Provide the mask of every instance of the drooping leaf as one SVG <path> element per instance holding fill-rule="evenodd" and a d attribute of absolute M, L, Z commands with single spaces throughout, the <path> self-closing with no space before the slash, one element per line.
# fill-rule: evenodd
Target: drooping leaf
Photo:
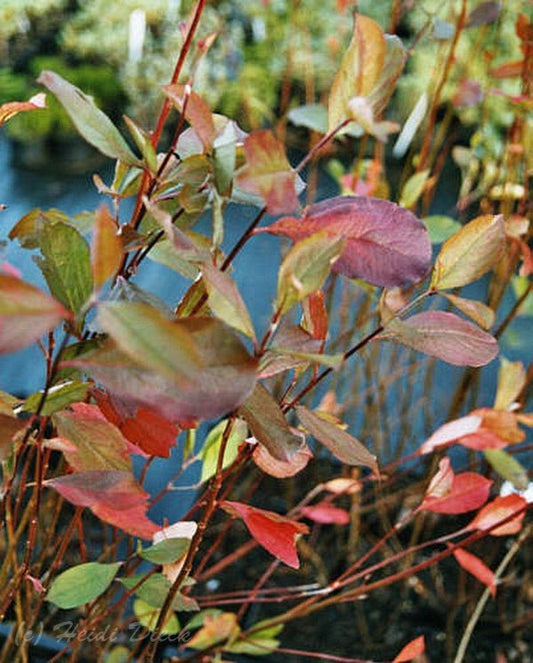
<path fill-rule="evenodd" d="M 495 359 L 499 349 L 497 340 L 492 336 L 475 325 L 463 319 L 452 313 L 441 311 L 426 311 L 414 315 L 402 321 L 396 318 L 388 323 L 385 331 L 379 335 L 377 339 L 388 340 L 400 343 L 425 354 L 436 357 L 454 365 L 465 366 L 482 366 Z"/>
<path fill-rule="evenodd" d="M 511 516 L 516 513 L 516 517 L 512 518 L 507 522 L 491 530 L 490 534 L 494 536 L 505 536 L 515 534 L 521 530 L 526 511 L 527 502 L 525 498 L 517 494 L 511 494 L 509 495 L 496 497 L 493 501 L 483 507 L 469 524 L 466 528 L 474 530 L 484 531 L 489 529 L 499 522 Z"/>
<path fill-rule="evenodd" d="M 465 513 L 478 508 L 486 502 L 492 482 L 479 474 L 471 472 L 467 472 L 456 475 L 451 467 L 449 459 L 445 457 L 439 462 L 439 470 L 431 481 L 423 501 L 418 509 L 445 514 L 456 514 Z"/>
<path fill-rule="evenodd" d="M 56 413 L 53 418 L 60 439 L 49 440 L 46 445 L 62 451 L 71 467 L 77 471 L 104 470 L 131 470 L 131 460 L 127 452 L 126 444 L 121 432 L 104 418 L 96 405 L 77 404 L 81 407 L 72 412 L 65 411 Z"/>
<path fill-rule="evenodd" d="M 175 373 L 169 378 L 145 367 L 146 356 L 142 365 L 138 363 L 119 350 L 109 341 L 87 356 L 70 361 L 68 365 L 87 369 L 95 379 L 103 384 L 113 396 L 121 399 L 130 405 L 135 404 L 151 410 L 172 422 L 176 422 L 183 427 L 190 427 L 191 421 L 222 416 L 240 406 L 253 390 L 256 380 L 256 360 L 251 357 L 235 333 L 221 322 L 214 318 L 195 317 L 168 323 L 180 327 L 181 333 L 191 340 L 195 354 L 200 360 L 198 367 L 188 375 L 177 364 Z M 153 356 L 163 363 L 165 347 L 159 348 L 153 345 Z M 163 329 L 162 337 L 172 338 L 171 330 Z M 142 353 L 142 343 L 137 338 L 134 345 Z M 153 316 L 150 326 L 155 321 L 157 331 L 158 320 Z"/>
<path fill-rule="evenodd" d="M 200 453 L 200 457 L 202 462 L 202 469 L 200 481 L 204 482 L 210 479 L 214 475 L 216 471 L 220 446 L 225 429 L 228 424 L 228 420 L 222 420 L 211 429 L 206 437 Z M 242 419 L 236 419 L 233 424 L 226 444 L 223 462 L 223 469 L 227 467 L 236 459 L 240 445 L 244 442 L 247 434 L 247 425 Z"/>
<path fill-rule="evenodd" d="M 442 293 L 452 304 L 462 312 L 473 320 L 484 329 L 487 330 L 494 324 L 495 317 L 495 313 L 493 309 L 481 302 L 474 300 L 461 297 L 448 293 Z"/>
<path fill-rule="evenodd" d="M 431 257 L 431 244 L 425 227 L 412 213 L 388 201 L 361 196 L 340 196 L 307 207 L 302 218 L 285 217 L 269 226 L 255 231 L 288 236 L 295 242 L 321 231 L 325 231 L 332 237 L 346 239 L 346 248 L 334 265 L 332 270 L 352 278 L 361 278 L 375 285 L 386 287 L 404 285 L 421 280 L 429 272 Z"/>
<path fill-rule="evenodd" d="M 184 112 L 185 117 L 194 129 L 201 141 L 205 150 L 209 150 L 212 148 L 216 133 L 213 117 L 207 102 L 189 87 L 185 85 L 174 84 L 172 85 L 163 86 L 163 90 L 168 97 L 175 105 L 180 112 Z"/>
<path fill-rule="evenodd" d="M 346 510 L 333 506 L 327 502 L 325 502 L 312 505 L 313 506 L 305 506 L 300 509 L 302 516 L 320 524 L 334 524 L 345 525 L 350 522 L 350 515 Z"/>
<path fill-rule="evenodd" d="M 264 201 L 270 214 L 290 213 L 296 210 L 298 206 L 297 189 L 297 175 L 288 162 L 283 144 L 268 130 L 255 130 L 244 140 L 244 149 L 246 157 L 246 166 L 238 172 L 236 181 L 239 187 L 246 192 L 260 196 Z"/>
<path fill-rule="evenodd" d="M 111 215 L 107 207 L 103 205 L 99 207 L 95 216 L 94 235 L 91 250 L 91 261 L 94 285 L 97 289 L 101 288 L 107 279 L 115 275 L 121 265 L 123 256 L 123 249 L 122 242 L 118 234 L 118 225 Z"/>
<path fill-rule="evenodd" d="M 283 462 L 290 462 L 293 456 L 298 453 L 302 445 L 301 438 L 292 433 L 278 404 L 267 389 L 258 382 L 253 392 L 239 409 L 239 414 L 248 424 L 255 438 L 266 447 L 271 456 Z"/>
<path fill-rule="evenodd" d="M 42 291 L 14 276 L 0 273 L 0 353 L 8 353 L 21 349 L 35 341 L 43 334 L 54 329 L 63 319 L 67 319 L 71 316 L 60 303 Z"/>
<path fill-rule="evenodd" d="M 431 279 L 431 287 L 439 290 L 463 286 L 478 279 L 491 269 L 501 256 L 505 243 L 505 227 L 502 215 L 486 215 L 474 219 L 445 241 L 436 260 Z"/>
<path fill-rule="evenodd" d="M 257 443 L 252 455 L 252 459 L 261 470 L 267 474 L 279 478 L 287 478 L 295 475 L 305 468 L 307 464 L 313 455 L 305 442 L 305 438 L 302 436 L 300 447 L 296 452 L 292 453 L 289 459 L 285 460 L 281 460 L 273 456 L 263 444 Z M 291 431 L 296 434 L 296 430 Z"/>
<path fill-rule="evenodd" d="M 296 539 L 298 535 L 308 533 L 308 527 L 304 524 L 270 511 L 260 509 L 241 503 L 230 501 L 225 501 L 221 503 L 222 508 L 232 515 L 242 519 L 255 540 L 274 556 L 293 568 L 299 568 L 299 561 L 296 548 Z"/>
<path fill-rule="evenodd" d="M 219 270 L 209 262 L 205 262 L 202 266 L 202 276 L 208 295 L 208 302 L 211 309 L 215 315 L 223 321 L 252 339 L 255 339 L 255 334 L 252 322 L 247 308 L 241 296 L 235 283 L 228 274 Z"/>
<path fill-rule="evenodd" d="M 76 380 L 67 380 L 51 387 L 47 392 L 45 401 L 40 411 L 41 415 L 48 416 L 67 407 L 73 403 L 84 401 L 90 388 L 90 384 Z M 23 409 L 28 412 L 36 412 L 42 398 L 42 392 L 38 392 L 29 396 L 24 402 Z"/>
<path fill-rule="evenodd" d="M 315 354 L 321 351 L 321 342 L 303 329 L 302 327 L 282 323 L 273 340 L 270 346 L 261 359 L 259 373 L 259 377 L 263 378 L 270 377 L 284 371 L 299 366 L 308 364 L 309 360 L 302 355 L 302 353 Z"/>
<path fill-rule="evenodd" d="M 155 412 L 143 407 L 129 406 L 101 390 L 93 389 L 92 394 L 102 412 L 108 421 L 118 427 L 126 439 L 145 454 L 169 458 L 171 447 L 175 445 L 180 429 L 165 418 Z"/>
<path fill-rule="evenodd" d="M 524 365 L 519 361 L 515 362 L 511 362 L 501 356 L 500 361 L 500 366 L 498 374 L 497 391 L 494 406 L 495 409 L 506 410 L 515 402 L 525 385 L 527 379 Z"/>
<path fill-rule="evenodd" d="M 24 102 L 18 101 L 13 101 L 5 103 L 0 106 L 0 126 L 7 121 L 20 112 L 43 109 L 46 108 L 46 95 L 43 93 L 38 93 L 30 98 L 29 100 Z"/>
<path fill-rule="evenodd" d="M 334 238 L 326 231 L 321 231 L 296 242 L 284 257 L 278 273 L 277 305 L 283 314 L 295 304 L 318 290 L 323 284 L 336 260 L 341 256 L 346 246 L 346 241 L 343 237 Z"/>
<path fill-rule="evenodd" d="M 90 297 L 93 289 L 93 284 L 89 245 L 79 232 L 71 225 L 59 222 L 52 225 L 47 223 L 40 231 L 40 249 L 42 256 L 34 256 L 34 259 L 42 271 L 52 295 L 77 316 Z"/>
<path fill-rule="evenodd" d="M 108 589 L 123 562 L 104 564 L 90 562 L 71 567 L 56 577 L 52 583 L 45 600 L 52 603 L 63 609 L 70 609 L 78 607 L 96 599 Z"/>
<path fill-rule="evenodd" d="M 143 627 L 150 631 L 155 631 L 160 615 L 160 609 L 154 607 L 145 602 L 141 599 L 136 599 L 133 604 L 133 610 L 136 618 Z M 161 628 L 159 632 L 162 636 L 169 636 L 176 635 L 180 630 L 180 625 L 176 616 L 173 612 L 169 611 L 164 620 Z"/>
<path fill-rule="evenodd" d="M 105 113 L 98 109 L 91 98 L 57 74 L 51 71 L 43 71 L 37 80 L 55 95 L 66 111 L 81 136 L 94 147 L 108 157 L 119 160 L 131 166 L 142 167 L 142 162 L 134 155 L 116 127 Z"/>
<path fill-rule="evenodd" d="M 354 437 L 343 430 L 337 425 L 302 406 L 297 406 L 296 410 L 298 417 L 303 425 L 309 432 L 312 435 L 342 462 L 352 465 L 363 465 L 369 467 L 377 473 L 378 469 L 376 456 L 370 453 L 362 443 Z"/>
<path fill-rule="evenodd" d="M 148 495 L 135 480 L 131 472 L 116 470 L 94 470 L 73 473 L 48 480 L 44 484 L 52 487 L 66 499 L 77 506 L 89 507 L 97 517 L 133 535 L 149 540 L 160 528 L 145 516 Z"/>
<path fill-rule="evenodd" d="M 456 548 L 453 552 L 453 554 L 460 566 L 489 588 L 492 597 L 494 598 L 496 594 L 496 580 L 494 574 L 478 557 L 467 551 L 461 548 Z"/>
<path fill-rule="evenodd" d="M 527 471 L 518 460 L 504 449 L 488 449 L 483 452 L 487 460 L 497 473 L 504 479 L 509 481 L 519 490 L 526 490 L 529 484 L 528 474 Z"/>
<path fill-rule="evenodd" d="M 417 657 L 421 655 L 425 650 L 425 640 L 423 635 L 412 640 L 406 645 L 402 649 L 399 653 L 394 659 L 392 663 L 408 663 L 413 660 Z"/>
<path fill-rule="evenodd" d="M 419 454 L 425 454 L 430 453 L 439 447 L 450 444 L 459 438 L 465 435 L 476 432 L 480 428 L 482 421 L 482 417 L 473 414 L 448 422 L 439 427 L 419 448 Z"/>

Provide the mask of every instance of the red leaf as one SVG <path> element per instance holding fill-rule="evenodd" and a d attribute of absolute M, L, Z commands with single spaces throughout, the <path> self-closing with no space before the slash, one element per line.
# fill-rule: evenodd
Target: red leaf
<path fill-rule="evenodd" d="M 43 93 L 38 93 L 32 97 L 29 101 L 25 102 L 15 101 L 5 103 L 0 106 L 0 126 L 12 117 L 20 112 L 46 108 L 46 95 Z"/>
<path fill-rule="evenodd" d="M 230 501 L 223 501 L 221 507 L 232 515 L 241 518 L 244 522 L 254 539 L 274 556 L 293 568 L 300 568 L 295 544 L 297 535 L 308 533 L 308 527 L 304 524 L 272 512 L 252 507 L 241 503 Z"/>
<path fill-rule="evenodd" d="M 333 237 L 342 237 L 347 240 L 346 249 L 332 267 L 334 271 L 352 278 L 362 278 L 372 284 L 386 287 L 409 284 L 421 280 L 429 270 L 431 258 L 431 243 L 425 225 L 409 211 L 385 200 L 359 196 L 340 196 L 309 206 L 301 219 L 286 217 L 265 228 L 255 231 L 287 236 L 294 241 L 303 239 L 317 232 L 326 231 Z"/>
<path fill-rule="evenodd" d="M 419 636 L 411 641 L 406 645 L 402 649 L 398 655 L 395 658 L 392 663 L 406 663 L 412 660 L 423 653 L 425 649 L 425 643 L 424 636 Z"/>
<path fill-rule="evenodd" d="M 447 514 L 461 514 L 479 508 L 487 499 L 492 482 L 479 474 L 470 472 L 455 475 L 451 467 L 449 459 L 445 457 L 440 461 L 439 470 L 432 480 L 429 486 L 423 501 L 419 508 L 433 512 Z"/>
<path fill-rule="evenodd" d="M 332 506 L 327 502 L 323 502 L 315 505 L 302 507 L 299 512 L 305 517 L 315 522 L 323 524 L 336 524 L 345 525 L 349 523 L 350 519 L 349 513 L 345 510 Z"/>
<path fill-rule="evenodd" d="M 105 417 L 119 428 L 126 439 L 148 455 L 168 458 L 170 454 L 170 448 L 176 443 L 176 439 L 180 432 L 180 428 L 155 412 L 142 407 L 130 406 L 111 396 L 102 390 L 94 389 L 92 394 Z"/>
<path fill-rule="evenodd" d="M 496 498 L 491 502 L 481 509 L 467 527 L 467 529 L 476 529 L 482 531 L 488 530 L 498 522 L 510 517 L 513 513 L 517 513 L 516 517 L 490 531 L 490 534 L 494 536 L 504 536 L 518 533 L 521 529 L 523 520 L 525 516 L 527 502 L 525 498 L 517 494 L 511 494 L 504 497 L 500 496 Z"/>
<path fill-rule="evenodd" d="M 496 582 L 494 574 L 478 557 L 461 548 L 453 550 L 453 554 L 460 566 L 488 587 L 493 598 L 495 597 L 496 591 Z"/>
<path fill-rule="evenodd" d="M 476 450 L 495 449 L 505 448 L 507 446 L 507 442 L 506 442 L 493 432 L 484 428 L 480 428 L 477 432 L 464 436 L 457 440 L 459 444 L 465 447 Z"/>
<path fill-rule="evenodd" d="M 163 86 L 164 92 L 174 103 L 180 112 L 183 112 L 186 99 L 185 116 L 187 120 L 191 125 L 200 139 L 205 149 L 208 150 L 211 148 L 216 135 L 216 132 L 212 114 L 208 105 L 198 94 L 184 85 L 173 85 Z"/>
<path fill-rule="evenodd" d="M 460 437 L 477 431 L 481 425 L 482 419 L 480 416 L 469 415 L 446 423 L 441 426 L 419 447 L 419 454 L 426 454 L 431 452 L 435 449 L 453 443 Z"/>
<path fill-rule="evenodd" d="M 306 327 L 313 338 L 322 341 L 326 339 L 328 328 L 328 312 L 325 304 L 323 292 L 319 290 L 307 297 L 302 303 Z"/>
<path fill-rule="evenodd" d="M 298 201 L 296 189 L 297 175 L 288 162 L 283 144 L 268 130 L 259 130 L 251 133 L 244 141 L 244 148 L 246 159 L 246 165 L 239 173 L 237 179 L 238 186 L 246 192 L 259 195 L 265 202 L 269 213 L 274 214 L 290 213 L 297 209 Z"/>
<path fill-rule="evenodd" d="M 146 539 L 151 539 L 154 533 L 160 530 L 158 526 L 146 517 L 147 500 L 149 496 L 135 480 L 131 473 L 124 471 L 93 470 L 66 475 L 53 479 L 47 480 L 46 485 L 51 486 L 66 499 L 77 506 L 88 507 L 99 517 L 106 522 L 118 527 L 130 534 Z"/>

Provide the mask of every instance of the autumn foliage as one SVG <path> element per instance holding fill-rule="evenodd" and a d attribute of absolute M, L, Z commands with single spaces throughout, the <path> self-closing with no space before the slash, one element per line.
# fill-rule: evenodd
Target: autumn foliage
<path fill-rule="evenodd" d="M 143 128 L 127 117 L 128 138 L 85 94 L 53 71 L 43 71 L 38 82 L 63 105 L 82 138 L 117 164 L 112 182 L 94 181 L 108 201 L 92 212 L 88 233 L 59 210 L 34 210 L 15 223 L 9 237 L 36 255 L 47 289 L 37 288 L 7 263 L 0 264 L 0 352 L 6 355 L 38 342 L 48 369 L 42 391 L 24 398 L 0 392 L 0 456 L 3 462 L 0 616 L 30 632 L 48 610 L 69 610 L 84 628 L 95 631 L 128 615 L 130 597 L 136 619 L 151 637 L 132 645 L 132 655 L 150 660 L 165 635 L 181 633 L 182 625 L 192 634 L 179 651 L 185 656 L 263 655 L 284 649 L 282 630 L 295 620 L 342 602 L 354 601 L 447 560 L 473 576 L 494 598 L 504 575 L 499 556 L 485 561 L 477 541 L 510 536 L 520 545 L 526 535 L 528 471 L 516 456 L 533 416 L 523 411 L 527 374 L 522 364 L 501 358 L 493 403 L 474 404 L 466 394 L 475 369 L 497 361 L 502 328 L 494 325 L 499 302 L 458 292 L 475 281 L 527 276 L 532 263 L 524 239 L 528 231 L 524 200 L 485 203 L 442 241 L 432 242 L 424 201 L 441 167 L 422 146 L 420 159 L 397 202 L 356 192 L 304 203 L 305 171 L 325 146 L 362 136 L 383 160 L 383 144 L 400 126 L 383 118 L 410 53 L 404 43 L 359 13 L 327 100 L 327 126 L 300 163 L 292 166 L 283 143 L 273 129 L 244 132 L 233 119 L 214 114 L 177 67 L 156 129 Z M 323 390 L 333 375 L 349 374 L 354 358 L 370 348 L 397 347 L 419 360 L 423 356 L 466 368 L 456 412 L 413 445 L 419 478 L 408 499 L 380 500 L 404 462 L 381 457 L 369 439 L 360 440 L 343 420 L 342 393 Z M 308 573 L 314 562 L 310 549 L 326 528 L 352 529 L 366 511 L 390 509 L 391 524 L 352 556 L 346 556 L 315 594 L 299 587 L 298 577 L 283 572 L 283 566 Z M 285 239 L 268 328 L 262 329 L 246 305 L 231 268 L 240 251 L 252 251 L 264 232 Z M 155 498 L 143 485 L 153 459 L 197 469 L 197 500 L 179 523 L 155 522 L 148 511 Z M 135 285 L 135 276 L 159 249 L 189 283 L 179 301 L 165 303 Z M 363 288 L 372 306 L 371 322 L 352 343 L 333 320 L 342 283 Z M 299 501 L 281 513 L 262 499 L 258 476 L 284 485 L 321 464 L 331 469 L 327 480 L 307 486 Z M 243 593 L 209 596 L 206 579 L 260 548 L 258 579 Z M 226 207 L 230 204 L 256 205 L 257 215 L 231 251 L 222 253 Z M 43 94 L 26 102 L 13 102 L 0 108 L 2 123 L 18 112 L 46 113 Z M 401 533 L 428 522 L 439 522 L 444 533 L 410 545 Z M 253 622 L 245 618 L 247 604 L 276 596 L 281 608 Z M 410 661 L 431 651 L 415 632 L 394 661 Z M 87 511 L 105 528 L 101 551 L 86 545 Z M 210 238 L 191 229 L 205 211 L 213 218 Z M 172 108 L 171 141 L 165 145 L 160 133 Z M 135 201 L 131 216 L 125 219 L 120 204 L 128 197 Z M 75 638 L 63 647 L 76 655 L 86 644 Z M 189 57 L 198 62 L 205 54 L 186 41 Z M 515 486 L 511 495 L 499 494 L 503 479 Z M 462 465 L 460 448 L 469 449 L 470 468 Z M 473 12 L 469 29 L 486 24 Z M 134 472 L 134 456 L 144 463 L 143 473 Z M 42 537 L 48 537 L 56 550 L 46 553 Z M 223 545 L 226 535 L 236 543 L 234 551 Z M 458 38 L 466 23 L 463 15 L 456 26 Z M 75 532 L 80 542 L 68 556 Z M 193 42 L 196 21 L 188 25 Z"/>

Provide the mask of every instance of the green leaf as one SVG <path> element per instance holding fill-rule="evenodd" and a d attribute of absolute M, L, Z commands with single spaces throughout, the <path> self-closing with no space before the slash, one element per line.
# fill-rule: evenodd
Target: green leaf
<path fill-rule="evenodd" d="M 250 338 L 255 340 L 255 335 L 252 322 L 247 308 L 241 296 L 235 283 L 228 274 L 219 270 L 208 261 L 201 266 L 202 275 L 208 295 L 208 304 L 214 314 L 224 322 L 231 326 Z"/>
<path fill-rule="evenodd" d="M 158 565 L 170 564 L 175 562 L 181 558 L 187 551 L 190 546 L 191 538 L 181 537 L 179 538 L 173 538 L 165 539 L 147 548 L 138 551 L 139 556 L 146 560 Z"/>
<path fill-rule="evenodd" d="M 13 352 L 22 348 L 37 340 L 43 334 L 50 331 L 64 319 L 70 317 L 69 313 L 54 299 L 42 291 L 16 277 L 0 273 L 0 354 Z"/>
<path fill-rule="evenodd" d="M 327 109 L 321 104 L 307 104 L 291 109 L 288 115 L 288 119 L 297 126 L 303 126 L 313 131 L 324 134 L 328 131 L 328 120 Z"/>
<path fill-rule="evenodd" d="M 96 107 L 92 98 L 88 96 L 57 74 L 51 71 L 43 71 L 37 80 L 54 94 L 62 105 L 71 119 L 77 130 L 86 141 L 108 157 L 119 160 L 132 166 L 137 166 L 142 168 L 143 164 L 133 153 L 118 130 L 106 114 Z"/>
<path fill-rule="evenodd" d="M 432 244 L 441 244 L 455 233 L 462 228 L 462 225 L 454 219 L 450 217 L 442 215 L 434 215 L 423 218 L 422 220 L 428 231 L 430 238 Z"/>
<path fill-rule="evenodd" d="M 178 383 L 187 377 L 193 376 L 202 363 L 194 342 L 185 328 L 168 319 L 158 310 L 144 303 L 128 302 L 107 302 L 99 307 L 98 319 L 102 327 L 113 339 L 122 351 L 137 363 Z"/>
<path fill-rule="evenodd" d="M 484 453 L 487 460 L 496 472 L 503 478 L 511 482 L 517 490 L 522 491 L 526 490 L 529 484 L 528 472 L 516 459 L 516 458 L 503 449 L 486 449 Z"/>
<path fill-rule="evenodd" d="M 74 380 L 69 381 L 55 385 L 48 390 L 43 408 L 41 410 L 41 415 L 48 416 L 67 407 L 72 404 L 84 401 L 90 388 L 90 384 Z M 42 397 L 42 392 L 38 392 L 29 396 L 25 401 L 23 405 L 23 411 L 35 413 Z"/>
<path fill-rule="evenodd" d="M 275 638 L 280 634 L 284 627 L 282 624 L 260 628 L 266 620 L 261 621 L 246 629 L 254 631 L 244 639 L 239 639 L 226 648 L 225 651 L 253 656 L 259 656 L 268 654 L 277 649 L 281 642 Z"/>
<path fill-rule="evenodd" d="M 78 472 L 97 470 L 131 470 L 132 465 L 125 439 L 118 428 L 103 418 L 97 406 L 80 403 L 74 410 L 54 413 L 53 420 L 58 432 L 59 438 L 52 439 L 47 441 L 46 446 L 62 451 L 70 465 Z"/>
<path fill-rule="evenodd" d="M 236 126 L 234 122 L 228 121 L 222 131 L 217 137 L 214 142 L 214 151 L 213 162 L 214 180 L 217 191 L 222 196 L 227 196 L 231 195 L 232 183 L 237 160 L 237 149 L 236 145 L 237 141 Z"/>
<path fill-rule="evenodd" d="M 140 624 L 150 631 L 155 631 L 156 626 L 160 615 L 160 610 L 151 606 L 147 603 L 140 599 L 135 599 L 133 606 L 133 611 Z M 160 631 L 160 635 L 174 635 L 180 632 L 180 626 L 177 618 L 175 614 L 170 612 L 167 616 Z"/>
<path fill-rule="evenodd" d="M 212 428 L 209 432 L 206 438 L 200 453 L 200 457 L 202 461 L 202 471 L 200 481 L 202 483 L 208 480 L 214 475 L 216 471 L 221 440 L 229 420 L 224 419 Z M 226 445 L 223 462 L 223 469 L 229 466 L 237 457 L 239 447 L 246 438 L 248 428 L 245 422 L 240 419 L 236 419 L 233 424 Z"/>
<path fill-rule="evenodd" d="M 502 215 L 485 215 L 474 219 L 445 241 L 437 258 L 431 279 L 431 287 L 435 289 L 446 289 L 463 286 L 478 279 L 491 269 L 501 256 L 505 245 L 505 229 Z"/>
<path fill-rule="evenodd" d="M 9 239 L 17 239 L 22 247 L 26 249 L 34 249 L 39 248 L 40 242 L 40 238 L 43 227 L 60 222 L 69 223 L 69 217 L 62 211 L 55 209 L 44 210 L 38 209 L 34 209 L 21 218 L 11 230 L 9 234 Z"/>
<path fill-rule="evenodd" d="M 369 467 L 377 473 L 378 469 L 376 456 L 370 453 L 362 443 L 354 437 L 343 430 L 337 425 L 302 406 L 297 406 L 296 410 L 298 417 L 303 425 L 309 432 L 312 435 L 342 462 L 352 465 L 363 465 Z"/>
<path fill-rule="evenodd" d="M 494 406 L 495 409 L 508 410 L 518 398 L 523 389 L 527 383 L 527 374 L 524 366 L 521 361 L 511 362 L 501 356 L 500 361 L 500 368 L 498 373 L 497 390 Z"/>
<path fill-rule="evenodd" d="M 152 144 L 149 134 L 145 131 L 130 118 L 125 114 L 123 118 L 133 138 L 143 157 L 148 168 L 154 176 L 157 172 L 158 167 L 157 160 L 157 154 L 155 149 Z"/>
<path fill-rule="evenodd" d="M 62 609 L 69 609 L 78 607 L 96 599 L 108 589 L 120 567 L 122 562 L 107 564 L 102 564 L 94 562 L 73 566 L 55 578 L 46 597 L 47 601 L 53 603 Z"/>
<path fill-rule="evenodd" d="M 135 595 L 149 606 L 158 609 L 163 606 L 171 587 L 171 583 L 167 577 L 161 573 L 154 573 L 148 576 L 145 574 L 139 574 L 119 579 L 122 584 L 129 590 L 130 590 L 142 580 L 144 580 L 135 591 Z M 173 610 L 184 611 L 189 611 L 198 610 L 198 606 L 194 599 L 185 596 L 178 592 L 174 599 L 171 607 Z"/>
<path fill-rule="evenodd" d="M 410 177 L 405 184 L 402 189 L 399 200 L 399 205 L 406 208 L 410 208 L 415 205 L 422 194 L 430 172 L 431 170 L 427 169 L 414 174 Z"/>
<path fill-rule="evenodd" d="M 40 268 L 54 297 L 77 316 L 92 294 L 93 284 L 89 244 L 73 226 L 59 222 L 53 225 L 46 225 L 40 232 L 40 249 L 42 257 L 35 255 L 34 259 Z"/>
<path fill-rule="evenodd" d="M 321 231 L 295 243 L 286 255 L 283 260 L 278 273 L 278 283 L 277 304 L 281 313 L 285 313 L 295 304 L 320 288 L 329 274 L 333 264 L 342 254 L 346 246 L 346 240 L 341 237 L 333 237 L 326 231 Z"/>

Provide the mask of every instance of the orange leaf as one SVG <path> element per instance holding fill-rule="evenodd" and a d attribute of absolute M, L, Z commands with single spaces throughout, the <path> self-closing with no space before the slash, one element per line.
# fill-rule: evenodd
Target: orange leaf
<path fill-rule="evenodd" d="M 295 542 L 298 535 L 308 533 L 308 527 L 304 524 L 272 512 L 260 509 L 236 502 L 230 501 L 223 501 L 221 507 L 232 515 L 241 518 L 244 522 L 254 539 L 274 556 L 293 568 L 299 568 L 299 560 L 297 554 Z"/>
<path fill-rule="evenodd" d="M 238 186 L 246 192 L 258 195 L 265 201 L 268 211 L 272 214 L 290 213 L 297 209 L 298 201 L 296 189 L 297 175 L 288 162 L 283 145 L 270 130 L 259 130 L 251 133 L 244 141 L 244 149 L 246 157 L 246 164 L 237 177 Z"/>
<path fill-rule="evenodd" d="M 425 648 L 425 641 L 423 635 L 414 639 L 404 646 L 398 655 L 394 659 L 392 663 L 406 663 L 411 661 L 424 652 Z"/>
<path fill-rule="evenodd" d="M 102 204 L 96 213 L 93 240 L 91 250 L 91 258 L 94 286 L 98 289 L 112 276 L 116 274 L 121 265 L 123 256 L 123 248 L 121 239 L 118 233 L 118 225 L 106 206 Z"/>
<path fill-rule="evenodd" d="M 453 551 L 453 555 L 462 568 L 471 574 L 488 587 L 493 598 L 495 597 L 496 591 L 496 582 L 494 574 L 478 557 L 460 548 Z"/>
<path fill-rule="evenodd" d="M 46 96 L 43 92 L 35 95 L 27 102 L 14 101 L 5 103 L 0 106 L 0 126 L 5 122 L 20 112 L 47 108 L 46 107 Z"/>
<path fill-rule="evenodd" d="M 525 498 L 517 494 L 510 494 L 510 495 L 498 497 L 481 509 L 467 527 L 467 529 L 476 529 L 482 531 L 488 530 L 497 523 L 510 517 L 514 512 L 518 515 L 502 525 L 491 530 L 490 534 L 494 536 L 504 536 L 518 533 L 521 529 L 526 510 L 527 502 Z"/>

